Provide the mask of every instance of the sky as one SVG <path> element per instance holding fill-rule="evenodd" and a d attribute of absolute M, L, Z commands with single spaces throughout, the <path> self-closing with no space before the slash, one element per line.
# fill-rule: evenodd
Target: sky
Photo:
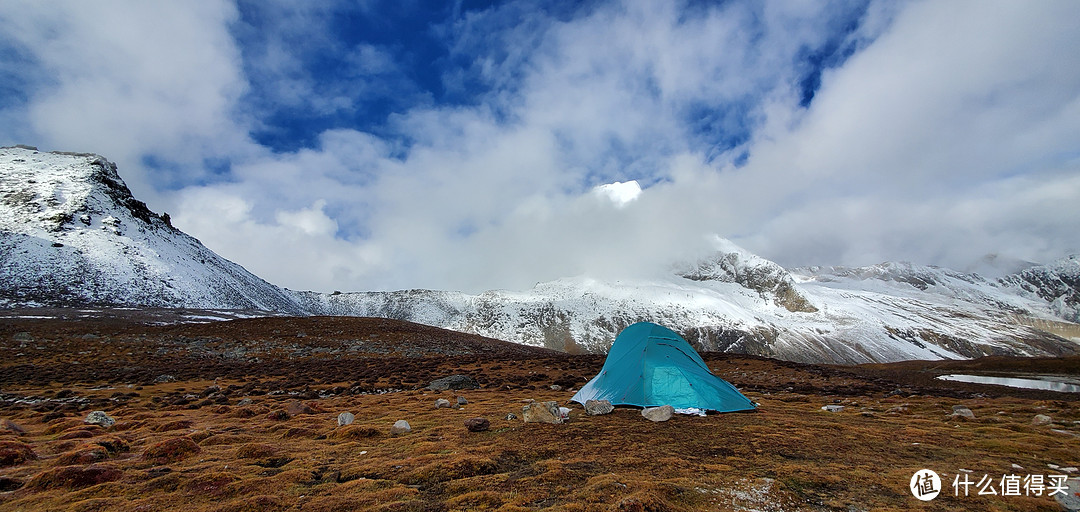
<path fill-rule="evenodd" d="M 112 160 L 136 196 L 212 249 L 274 284 L 301 290 L 526 289 L 538 282 L 579 275 L 616 279 L 655 275 L 679 261 L 709 256 L 719 236 L 787 267 L 811 265 L 865 265 L 896 260 L 965 270 L 987 255 L 1044 263 L 1080 251 L 1080 2 L 1072 0 L 1008 1 L 622 1 L 218 0 L 162 1 L 0 0 L 0 145 L 29 144 L 48 150 L 95 152 Z"/>

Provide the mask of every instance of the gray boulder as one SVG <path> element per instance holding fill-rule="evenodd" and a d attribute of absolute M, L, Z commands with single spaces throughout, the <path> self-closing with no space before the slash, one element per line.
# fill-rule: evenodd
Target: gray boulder
<path fill-rule="evenodd" d="M 526 405 L 522 408 L 524 422 L 547 423 L 560 424 L 564 422 L 559 410 L 557 403 L 553 401 L 545 402 L 533 402 Z"/>
<path fill-rule="evenodd" d="M 655 422 L 662 422 L 670 420 L 674 413 L 674 407 L 669 405 L 662 406 L 643 409 L 641 413 L 643 417 Z"/>
<path fill-rule="evenodd" d="M 428 385 L 426 389 L 436 391 L 465 389 L 477 389 L 480 387 L 478 382 L 472 377 L 464 375 L 452 375 L 450 376 L 434 380 Z"/>
<path fill-rule="evenodd" d="M 436 409 L 445 408 L 451 408 L 452 406 L 451 402 L 446 399 L 440 398 L 436 399 L 434 405 Z"/>
<path fill-rule="evenodd" d="M 98 425 L 102 426 L 104 428 L 108 428 L 112 426 L 116 423 L 115 419 L 111 417 L 103 411 L 98 410 L 92 412 L 84 419 L 84 423 Z"/>
<path fill-rule="evenodd" d="M 1067 492 L 1063 493 L 1058 492 L 1054 496 L 1059 505 L 1067 512 L 1080 512 L 1080 478 L 1073 477 L 1066 481 Z"/>
<path fill-rule="evenodd" d="M 607 400 L 586 400 L 584 407 L 587 414 L 592 415 L 602 415 L 612 413 L 615 407 Z"/>
<path fill-rule="evenodd" d="M 835 405 L 829 404 L 831 405 L 826 405 L 822 407 L 822 410 L 824 410 L 828 412 L 841 412 L 844 408 L 844 406 L 840 405 Z"/>
<path fill-rule="evenodd" d="M 468 404 L 468 400 L 464 397 L 459 395 L 456 399 L 457 405 L 462 406 Z"/>
<path fill-rule="evenodd" d="M 975 419 L 975 416 L 971 410 L 965 406 L 959 405 L 955 405 L 953 408 L 953 413 L 948 417 L 970 419 Z"/>
<path fill-rule="evenodd" d="M 355 420 L 355 415 L 349 412 L 343 412 L 338 415 L 337 420 L 338 426 L 343 426 L 352 424 Z"/>
<path fill-rule="evenodd" d="M 1052 417 L 1047 415 L 1039 414 L 1032 419 L 1031 425 L 1037 426 L 1050 425 L 1053 421 Z"/>
<path fill-rule="evenodd" d="M 399 420 L 394 423 L 389 432 L 393 435 L 402 434 L 406 433 L 411 432 L 411 427 L 409 423 L 405 420 Z"/>

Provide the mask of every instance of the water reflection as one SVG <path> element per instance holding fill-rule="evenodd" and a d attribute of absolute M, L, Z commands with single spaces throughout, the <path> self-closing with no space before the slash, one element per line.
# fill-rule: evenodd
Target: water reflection
<path fill-rule="evenodd" d="M 1053 376 L 1036 376 L 1036 378 L 1021 378 L 955 374 L 938 376 L 937 379 L 970 383 L 1000 385 L 1021 388 L 1062 392 L 1080 392 L 1080 385 L 1061 381 L 1063 377 Z"/>

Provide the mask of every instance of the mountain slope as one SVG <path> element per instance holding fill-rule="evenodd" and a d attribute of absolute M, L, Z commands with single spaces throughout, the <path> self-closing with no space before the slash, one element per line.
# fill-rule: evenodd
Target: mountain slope
<path fill-rule="evenodd" d="M 950 359 L 997 355 L 1048 356 L 1080 353 L 1080 327 L 1055 317 L 1053 305 L 1032 293 L 1018 294 L 1015 287 L 943 269 L 902 264 L 889 264 L 853 269 L 844 267 L 799 269 L 793 273 L 722 241 L 715 259 L 676 267 L 670 276 L 644 281 L 603 282 L 581 277 L 542 283 L 525 292 L 491 291 L 476 295 L 422 290 L 328 294 L 294 291 L 294 297 L 309 311 L 325 314 L 345 314 L 396 318 L 571 352 L 605 352 L 621 329 L 637 321 L 653 321 L 674 328 L 700 349 L 754 354 L 807 362 L 859 363 L 920 359 Z M 1074 342 L 1062 336 L 1078 337 Z"/>
<path fill-rule="evenodd" d="M 96 305 L 252 309 L 300 313 L 294 302 L 280 290 L 206 248 L 197 240 L 170 226 L 167 216 L 157 215 L 132 196 L 111 162 L 94 154 L 44 153 L 26 147 L 0 148 L 0 304 Z"/>
<path fill-rule="evenodd" d="M 220 257 L 133 198 L 112 163 L 95 154 L 43 153 L 29 148 L 0 148 L 0 306 L 104 306 L 262 310 L 282 314 L 364 316 L 398 319 L 570 352 L 605 352 L 621 329 L 636 321 L 654 321 L 680 332 L 700 349 L 753 354 L 807 362 L 848 363 L 975 357 L 991 354 L 1049 356 L 1078 353 L 1080 306 L 1080 263 L 1075 256 L 1044 266 L 1022 265 L 1020 271 L 996 280 L 940 268 L 892 262 L 861 268 L 817 267 L 788 270 L 718 237 L 711 257 L 676 264 L 652 279 L 601 281 L 580 276 L 543 283 L 524 291 L 494 290 L 474 295 L 444 291 L 417 290 L 323 294 L 282 290 Z"/>
<path fill-rule="evenodd" d="M 1058 260 L 1048 265 L 1027 268 L 1018 273 L 1001 279 L 1002 284 L 1019 289 L 1049 302 L 1051 310 L 1058 316 L 1071 322 L 1080 323 L 1080 255 L 1073 255 Z"/>

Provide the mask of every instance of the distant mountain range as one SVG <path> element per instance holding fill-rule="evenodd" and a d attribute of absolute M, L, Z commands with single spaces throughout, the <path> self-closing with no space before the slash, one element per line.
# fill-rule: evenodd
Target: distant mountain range
<path fill-rule="evenodd" d="M 645 280 L 606 282 L 579 276 L 540 284 L 527 291 L 491 291 L 473 295 L 447 291 L 413 290 L 386 292 L 319 293 L 288 290 L 272 285 L 203 246 L 199 241 L 171 226 L 167 216 L 156 214 L 133 197 L 112 163 L 97 155 L 38 151 L 28 147 L 0 148 L 0 307 L 43 306 L 183 307 L 188 308 L 259 310 L 274 314 L 371 316 L 399 319 L 572 352 L 604 352 L 622 328 L 641 319 L 657 322 L 679 331 L 700 349 L 746 353 L 807 362 L 851 363 L 913 359 L 967 358 L 993 354 L 1042 356 L 1080 354 L 1080 256 L 1070 256 L 1047 265 L 1015 264 L 999 277 L 903 263 L 887 263 L 866 267 L 818 267 L 786 269 L 717 237 L 714 256 L 697 261 L 673 263 L 660 277 Z M 1002 261 L 988 261 L 993 268 L 1001 269 Z"/>

